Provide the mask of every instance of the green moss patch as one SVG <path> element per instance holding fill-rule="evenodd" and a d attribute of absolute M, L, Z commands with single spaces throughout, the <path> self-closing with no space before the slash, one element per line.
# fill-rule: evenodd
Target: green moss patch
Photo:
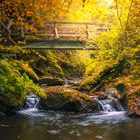
<path fill-rule="evenodd" d="M 74 111 L 81 112 L 91 112 L 96 111 L 95 108 L 97 106 L 97 102 L 88 95 L 82 93 L 76 90 L 71 89 L 57 86 L 55 87 L 50 87 L 46 88 L 46 99 L 42 101 L 42 106 L 47 109 L 60 110 Z"/>

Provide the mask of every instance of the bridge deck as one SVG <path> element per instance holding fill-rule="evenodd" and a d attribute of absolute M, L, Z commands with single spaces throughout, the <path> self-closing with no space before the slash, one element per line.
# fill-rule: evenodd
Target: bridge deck
<path fill-rule="evenodd" d="M 64 40 L 41 40 L 43 41 L 39 41 L 33 42 L 35 41 L 31 42 L 28 42 L 28 45 L 25 46 L 25 48 L 30 49 L 46 50 L 85 50 L 83 49 L 91 50 L 95 50 L 97 47 L 96 46 L 92 47 L 84 47 L 86 46 L 86 42 L 84 41 L 76 41 L 72 40 L 68 41 Z"/>

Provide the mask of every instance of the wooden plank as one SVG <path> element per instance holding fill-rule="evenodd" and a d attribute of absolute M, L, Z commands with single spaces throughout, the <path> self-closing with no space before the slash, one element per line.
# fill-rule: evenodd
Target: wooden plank
<path fill-rule="evenodd" d="M 85 36 L 87 35 L 85 34 L 59 34 L 59 36 L 61 36 L 72 37 Z"/>
<path fill-rule="evenodd" d="M 86 34 L 59 34 L 59 38 L 61 36 L 63 36 L 68 37 L 66 36 L 70 37 L 81 36 L 86 36 Z M 36 34 L 38 35 L 45 36 L 49 36 L 54 37 L 56 35 L 52 34 Z"/>
<path fill-rule="evenodd" d="M 62 29 L 60 28 L 65 29 L 75 29 L 79 28 L 80 29 L 85 29 L 85 25 L 83 26 L 58 26 L 58 29 Z"/>
<path fill-rule="evenodd" d="M 85 29 L 85 25 L 83 26 L 61 26 L 57 25 L 58 30 L 59 29 L 63 28 L 61 29 L 77 29 L 77 28 L 81 29 Z M 35 27 L 39 30 L 44 30 L 53 29 L 55 27 L 51 27 L 47 26 L 49 27 L 45 27 L 41 28 L 43 27 L 39 28 L 41 27 Z M 96 27 L 92 26 L 94 27 L 88 26 L 89 29 L 92 29 Z"/>
<path fill-rule="evenodd" d="M 37 34 L 35 35 L 46 36 L 55 37 L 55 34 L 47 34 L 43 33 L 45 34 Z"/>

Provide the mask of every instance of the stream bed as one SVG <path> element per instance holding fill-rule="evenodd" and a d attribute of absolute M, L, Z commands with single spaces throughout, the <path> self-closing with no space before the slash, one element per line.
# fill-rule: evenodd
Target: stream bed
<path fill-rule="evenodd" d="M 4 119 L 0 120 L 0 140 L 140 140 L 140 119 L 137 119 L 129 118 L 125 115 L 125 111 L 113 112 L 103 112 L 95 114 L 96 113 L 84 114 L 76 114 L 68 112 L 53 111 L 49 111 L 39 110 L 35 108 L 31 108 L 31 109 L 24 110 L 17 112 L 17 114 Z"/>

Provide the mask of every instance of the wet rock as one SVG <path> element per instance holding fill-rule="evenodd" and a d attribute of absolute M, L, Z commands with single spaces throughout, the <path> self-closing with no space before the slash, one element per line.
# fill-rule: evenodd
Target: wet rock
<path fill-rule="evenodd" d="M 117 98 L 115 99 L 120 99 L 120 95 L 116 88 L 107 88 L 105 89 L 104 89 L 100 91 L 96 92 L 93 90 L 90 91 L 90 94 L 94 96 L 98 96 L 96 97 L 100 100 L 111 99 Z"/>
<path fill-rule="evenodd" d="M 134 108 L 130 108 L 128 109 L 126 114 L 130 117 L 140 117 L 140 103 L 138 102 L 136 102 Z M 132 106 L 133 106 L 133 105 L 132 104 Z"/>
<path fill-rule="evenodd" d="M 39 81 L 40 84 L 42 84 L 40 85 L 45 84 L 49 86 L 62 85 L 64 85 L 65 82 L 63 82 L 65 81 L 59 78 L 47 77 L 42 77 Z"/>
<path fill-rule="evenodd" d="M 105 89 L 104 93 L 105 93 L 106 96 L 111 97 L 120 98 L 120 94 L 118 93 L 117 89 L 112 87 L 113 88 L 109 88 Z"/>
<path fill-rule="evenodd" d="M 54 87 L 49 87 L 46 89 L 46 93 L 47 97 L 46 99 L 41 101 L 41 104 L 44 109 L 59 110 L 73 111 L 78 112 L 91 112 L 96 111 L 97 101 L 96 101 L 91 97 L 76 90 L 68 88 L 56 86 L 52 86 Z"/>
<path fill-rule="evenodd" d="M 58 130 L 50 130 L 48 131 L 50 134 L 57 135 L 61 132 Z"/>
<path fill-rule="evenodd" d="M 99 94 L 98 97 L 99 100 L 103 100 L 108 99 L 108 96 L 104 94 Z"/>
<path fill-rule="evenodd" d="M 96 139 L 103 139 L 103 137 L 101 136 L 96 136 Z"/>
<path fill-rule="evenodd" d="M 135 118 L 136 117 L 140 117 L 140 112 L 138 111 L 136 111 L 128 109 L 126 113 L 127 116 Z"/>

